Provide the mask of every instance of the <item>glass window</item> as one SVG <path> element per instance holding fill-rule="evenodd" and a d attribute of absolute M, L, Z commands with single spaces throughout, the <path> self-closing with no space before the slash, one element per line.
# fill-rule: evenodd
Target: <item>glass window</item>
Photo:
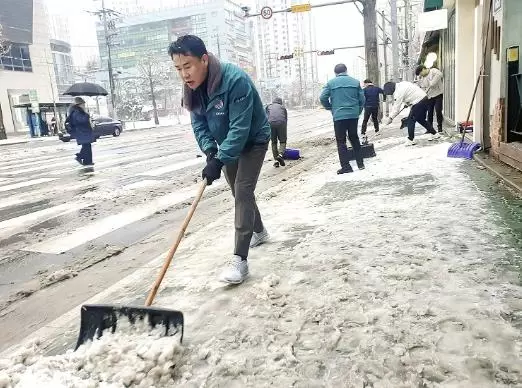
<path fill-rule="evenodd" d="M 29 52 L 29 46 L 25 44 L 11 43 L 11 49 L 6 53 L 0 57 L 0 65 L 4 70 L 17 71 L 23 71 L 32 72 L 32 69 Z"/>

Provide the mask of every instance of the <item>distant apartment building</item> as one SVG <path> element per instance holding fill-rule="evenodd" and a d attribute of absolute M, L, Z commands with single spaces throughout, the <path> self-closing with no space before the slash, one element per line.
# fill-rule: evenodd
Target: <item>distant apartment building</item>
<path fill-rule="evenodd" d="M 70 41 L 71 39 L 69 27 L 69 17 L 58 12 L 54 12 L 50 11 L 49 15 L 50 27 L 50 44 L 52 56 L 52 61 L 56 78 L 57 90 L 57 94 L 56 98 L 60 101 L 68 102 L 72 100 L 70 96 L 64 96 L 63 94 L 74 82 L 74 67 Z"/>
<path fill-rule="evenodd" d="M 168 61 L 167 50 L 169 44 L 180 36 L 187 34 L 193 34 L 202 38 L 206 43 L 208 50 L 219 56 L 222 60 L 231 62 L 236 64 L 248 72 L 252 77 L 256 76 L 254 63 L 253 36 L 253 27 L 251 21 L 243 17 L 244 13 L 239 5 L 229 0 L 197 1 L 153 1 L 145 7 L 133 8 L 134 0 L 107 0 L 107 6 L 111 6 L 121 14 L 110 27 L 112 67 L 123 75 L 132 75 L 138 63 L 145 58 L 152 55 Z M 103 26 L 100 21 L 97 26 L 97 33 L 101 60 L 103 65 L 108 62 L 108 53 Z"/>
<path fill-rule="evenodd" d="M 3 124 L 7 134 L 18 132 L 27 133 L 29 128 L 28 121 L 30 117 L 26 108 L 18 108 L 19 105 L 32 103 L 39 104 L 52 102 L 53 94 L 56 90 L 56 80 L 52 63 L 51 42 L 49 31 L 49 21 L 44 0 L 2 0 L 0 16 L 0 23 L 3 27 L 3 35 L 9 42 L 10 49 L 0 57 L 0 106 Z"/>
<path fill-rule="evenodd" d="M 317 56 L 315 52 L 314 35 L 314 30 L 310 12 L 304 13 L 297 13 L 281 12 L 275 13 L 268 20 L 261 17 L 255 17 L 255 24 L 257 41 L 256 50 L 259 86 L 263 89 L 266 99 L 276 93 L 281 94 L 283 90 L 287 92 L 291 84 L 302 90 L 303 95 L 312 89 L 311 85 L 317 82 Z M 292 3 L 287 0 L 257 0 L 255 6 L 251 13 L 260 12 L 263 7 L 268 7 L 275 11 L 286 9 L 290 7 Z M 281 56 L 289 55 L 293 55 L 292 59 L 280 60 Z"/>

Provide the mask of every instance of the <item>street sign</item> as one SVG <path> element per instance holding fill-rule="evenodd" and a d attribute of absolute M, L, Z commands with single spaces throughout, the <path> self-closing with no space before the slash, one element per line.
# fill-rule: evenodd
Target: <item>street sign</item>
<path fill-rule="evenodd" d="M 267 20 L 271 18 L 273 14 L 273 10 L 269 7 L 268 6 L 264 6 L 263 8 L 262 6 L 260 13 L 263 19 Z"/>
<path fill-rule="evenodd" d="M 319 56 L 332 55 L 336 52 L 335 51 L 333 48 L 332 50 L 318 51 L 317 50 L 317 55 Z"/>
<path fill-rule="evenodd" d="M 310 3 L 306 3 L 304 4 L 300 4 L 292 5 L 291 8 L 291 12 L 294 13 L 307 12 L 311 11 L 311 5 Z"/>

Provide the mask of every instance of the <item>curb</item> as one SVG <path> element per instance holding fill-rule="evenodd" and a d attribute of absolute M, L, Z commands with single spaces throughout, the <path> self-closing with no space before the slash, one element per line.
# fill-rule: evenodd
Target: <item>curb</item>
<path fill-rule="evenodd" d="M 522 186 L 521 186 L 497 171 L 486 163 L 478 156 L 474 153 L 473 158 L 473 159 L 488 170 L 489 172 L 493 174 L 499 178 L 509 186 L 513 189 L 517 191 L 521 194 L 522 194 Z"/>

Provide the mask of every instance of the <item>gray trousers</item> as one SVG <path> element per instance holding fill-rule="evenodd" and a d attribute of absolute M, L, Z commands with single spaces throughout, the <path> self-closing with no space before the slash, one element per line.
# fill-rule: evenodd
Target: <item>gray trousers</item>
<path fill-rule="evenodd" d="M 235 249 L 234 254 L 246 258 L 249 252 L 249 247 L 253 232 L 261 232 L 264 228 L 259 210 L 257 206 L 254 193 L 260 173 L 261 168 L 268 148 L 268 144 L 258 144 L 242 152 L 237 162 L 224 166 L 224 175 L 230 187 L 235 200 Z"/>
<path fill-rule="evenodd" d="M 279 155 L 283 155 L 285 151 L 286 147 L 287 139 L 287 123 L 281 124 L 275 124 L 271 123 L 271 143 L 273 158 L 276 159 Z M 278 140 L 280 144 L 278 148 Z"/>

